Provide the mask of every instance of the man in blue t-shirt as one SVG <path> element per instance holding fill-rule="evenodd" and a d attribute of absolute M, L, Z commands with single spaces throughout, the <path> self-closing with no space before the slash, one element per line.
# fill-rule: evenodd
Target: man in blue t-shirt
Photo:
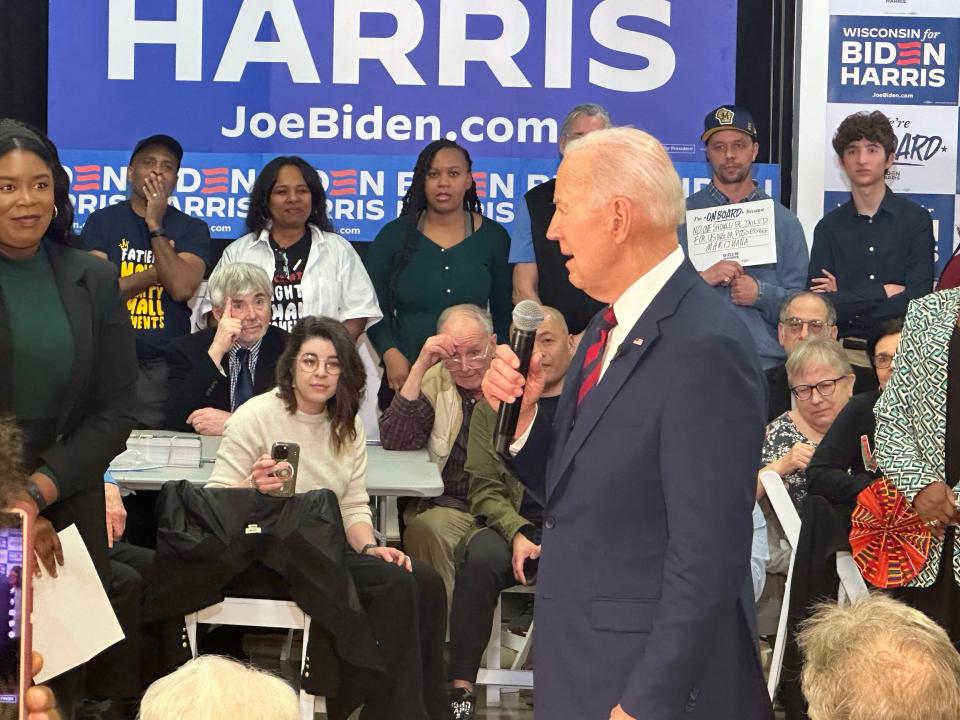
<path fill-rule="evenodd" d="M 167 202 L 175 188 L 183 152 L 180 142 L 166 135 L 154 135 L 138 142 L 132 154 L 127 173 L 129 200 L 95 211 L 87 220 L 81 235 L 83 247 L 118 266 L 120 292 L 125 300 L 136 335 L 139 370 L 135 416 L 139 427 L 162 428 L 167 392 L 167 370 L 164 352 L 171 339 L 190 333 L 191 311 L 187 303 L 195 294 L 203 278 L 210 247 L 209 229 L 205 222 L 188 216 Z"/>

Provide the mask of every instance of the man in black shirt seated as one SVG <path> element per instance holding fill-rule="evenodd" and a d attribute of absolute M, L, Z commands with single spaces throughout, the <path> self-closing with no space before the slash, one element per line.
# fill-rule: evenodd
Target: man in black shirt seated
<path fill-rule="evenodd" d="M 895 194 L 886 186 L 885 174 L 894 162 L 897 140 L 889 121 L 881 112 L 851 114 L 838 127 L 832 143 L 851 185 L 851 199 L 825 216 L 816 226 L 810 260 L 809 278 L 811 290 L 829 297 L 837 309 L 839 335 L 853 363 L 870 366 L 864 351 L 866 338 L 886 319 L 905 315 L 909 301 L 930 293 L 933 288 L 933 264 L 934 242 L 930 214 L 921 207 Z"/>
<path fill-rule="evenodd" d="M 485 401 L 475 408 L 470 428 L 466 466 L 470 475 L 469 500 L 471 512 L 476 516 L 477 525 L 464 539 L 457 551 L 459 561 L 450 618 L 451 717 L 455 720 L 469 720 L 475 717 L 475 699 L 473 689 L 482 655 L 490 637 L 493 618 L 500 591 L 517 583 L 534 584 L 542 528 L 545 467 L 508 469 L 494 448 L 493 437 L 497 415 Z M 574 350 L 574 340 L 560 312 L 544 305 L 544 320 L 536 334 L 534 354 L 540 354 L 545 388 L 538 405 L 538 412 L 553 417 Z"/>
<path fill-rule="evenodd" d="M 276 364 L 286 344 L 288 333 L 270 324 L 271 312 L 272 282 L 266 272 L 259 267 L 248 263 L 236 263 L 220 267 L 209 280 L 209 291 L 218 325 L 172 341 L 165 353 L 169 370 L 169 392 L 165 429 L 196 432 L 203 435 L 222 435 L 224 424 L 234 410 L 254 395 L 264 393 L 276 385 Z"/>
<path fill-rule="evenodd" d="M 879 474 L 874 456 L 876 423 L 874 407 L 883 389 L 893 372 L 892 364 L 897 352 L 905 318 L 894 318 L 881 324 L 867 342 L 867 353 L 874 365 L 880 388 L 853 397 L 841 411 L 817 447 L 806 471 L 809 493 L 825 497 L 838 508 L 848 531 L 850 516 L 858 496 Z"/>
<path fill-rule="evenodd" d="M 838 333 L 836 312 L 827 295 L 806 291 L 801 291 L 790 295 L 781 307 L 778 326 L 778 340 L 788 356 L 799 343 L 810 336 L 828 334 L 835 339 Z M 784 363 L 766 370 L 768 386 L 768 423 L 791 408 L 791 395 Z M 878 384 L 877 378 L 872 368 L 852 365 L 856 376 L 853 393 L 857 394 L 876 389 Z"/>

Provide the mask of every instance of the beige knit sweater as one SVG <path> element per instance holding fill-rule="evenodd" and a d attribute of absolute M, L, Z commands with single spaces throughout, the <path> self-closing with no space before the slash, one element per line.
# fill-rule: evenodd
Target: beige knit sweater
<path fill-rule="evenodd" d="M 226 423 L 214 467 L 207 485 L 211 487 L 247 487 L 254 463 L 264 454 L 270 454 L 273 442 L 292 442 L 300 445 L 299 469 L 296 489 L 297 493 L 324 488 L 332 490 L 338 496 L 345 529 L 358 522 L 372 524 L 368 493 L 365 484 L 367 458 L 365 433 L 359 414 L 356 419 L 357 438 L 336 454 L 330 436 L 330 423 L 325 414 L 311 415 L 300 412 L 290 414 L 275 389 L 252 398 L 241 406 Z"/>

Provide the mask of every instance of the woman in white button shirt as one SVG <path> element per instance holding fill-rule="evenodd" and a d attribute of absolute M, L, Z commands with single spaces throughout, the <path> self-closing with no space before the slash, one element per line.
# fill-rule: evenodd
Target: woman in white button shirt
<path fill-rule="evenodd" d="M 326 210 L 326 197 L 318 172 L 299 156 L 282 156 L 270 161 L 259 174 L 251 191 L 246 225 L 250 232 L 229 244 L 217 266 L 238 262 L 248 262 L 262 267 L 274 281 L 272 324 L 289 331 L 300 318 L 311 315 L 332 317 L 342 322 L 355 340 L 370 326 L 382 318 L 374 289 L 359 257 L 350 244 L 334 231 Z M 202 301 L 201 314 L 210 310 L 212 304 L 208 295 Z"/>

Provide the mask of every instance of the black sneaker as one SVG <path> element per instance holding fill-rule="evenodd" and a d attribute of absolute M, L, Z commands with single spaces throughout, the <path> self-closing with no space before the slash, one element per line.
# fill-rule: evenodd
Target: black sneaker
<path fill-rule="evenodd" d="M 449 692 L 450 705 L 451 711 L 451 720 L 474 720 L 476 713 L 476 696 L 471 692 L 463 688 L 452 688 Z"/>

